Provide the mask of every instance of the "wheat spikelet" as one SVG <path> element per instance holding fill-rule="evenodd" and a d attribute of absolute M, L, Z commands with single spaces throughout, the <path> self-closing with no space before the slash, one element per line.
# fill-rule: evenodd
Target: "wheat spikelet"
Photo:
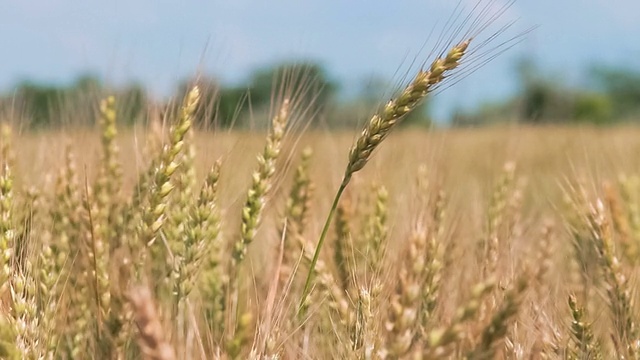
<path fill-rule="evenodd" d="M 579 273 L 581 281 L 583 299 L 588 299 L 593 286 L 598 280 L 597 274 L 598 270 L 599 256 L 593 242 L 593 236 L 589 224 L 590 215 L 589 210 L 591 206 L 583 183 L 579 182 L 576 186 L 564 191 L 564 205 L 566 206 L 565 215 L 565 221 L 568 226 L 572 236 L 573 255 L 579 267 Z"/>
<path fill-rule="evenodd" d="M 487 360 L 496 358 L 496 350 L 497 344 L 505 338 L 509 324 L 516 315 L 520 307 L 524 293 L 528 285 L 528 279 L 523 274 L 516 282 L 506 293 L 502 306 L 498 310 L 492 317 L 490 322 L 484 329 L 480 341 L 472 351 L 467 355 L 468 359 L 478 360 L 479 359 L 485 359 Z"/>
<path fill-rule="evenodd" d="M 355 315 L 351 325 L 350 333 L 352 349 L 353 354 L 358 358 L 365 359 L 371 359 L 375 351 L 374 334 L 375 334 L 374 321 L 374 314 L 372 308 L 372 302 L 371 293 L 365 288 L 361 288 L 358 294 L 357 301 L 355 308 Z"/>
<path fill-rule="evenodd" d="M 233 337 L 227 342 L 226 346 L 226 350 L 231 359 L 237 359 L 241 354 L 243 350 L 249 346 L 250 339 L 251 335 L 251 331 L 253 320 L 253 315 L 249 312 L 244 312 L 239 318 L 235 328 Z"/>
<path fill-rule="evenodd" d="M 585 322 L 585 310 L 578 305 L 576 297 L 573 295 L 569 295 L 568 302 L 572 317 L 571 326 L 572 341 L 571 342 L 570 347 L 567 351 L 567 357 L 572 360 L 587 359 L 601 360 L 603 357 L 599 343 L 592 332 L 591 325 Z"/>
<path fill-rule="evenodd" d="M 351 320 L 352 317 L 350 312 L 351 308 L 350 304 L 347 298 L 345 290 L 339 286 L 330 270 L 325 262 L 321 260 L 319 260 L 315 269 L 317 280 L 320 289 L 320 294 L 327 297 L 328 301 L 327 307 L 339 315 L 340 322 L 344 325 L 348 324 Z M 304 253 L 306 261 L 312 261 L 309 245 Z M 312 305 L 315 301 L 311 298 L 309 298 L 309 302 L 305 304 L 304 303 L 305 309 Z"/>
<path fill-rule="evenodd" d="M 640 342 L 638 334 L 637 322 L 633 309 L 633 304 L 627 276 L 622 272 L 620 262 L 614 252 L 608 220 L 604 213 L 604 204 L 598 199 L 590 209 L 591 213 L 588 219 L 592 233 L 594 245 L 600 258 L 600 266 L 603 272 L 606 290 L 614 328 L 617 340 L 620 345 L 618 350 L 621 356 L 628 356 L 637 357 L 640 352 Z"/>
<path fill-rule="evenodd" d="M 261 220 L 261 216 L 266 202 L 266 196 L 272 185 L 272 179 L 276 170 L 275 165 L 282 148 L 282 142 L 287 124 L 291 115 L 291 110 L 289 100 L 285 99 L 282 104 L 277 113 L 272 120 L 272 127 L 267 137 L 267 142 L 263 151 L 258 157 L 258 168 L 252 175 L 252 183 L 248 191 L 247 196 L 242 212 L 242 219 L 240 239 L 234 245 L 232 252 L 232 257 L 234 262 L 238 263 L 242 261 L 246 255 L 247 247 L 253 240 L 258 226 Z"/>
<path fill-rule="evenodd" d="M 137 238 L 130 239 L 129 244 L 131 256 L 137 257 L 136 268 L 137 276 L 141 276 L 141 271 L 147 265 L 151 267 L 151 271 L 155 280 L 160 282 L 164 293 L 169 292 L 166 276 L 170 259 L 165 244 L 156 244 L 159 233 L 167 221 L 169 197 L 175 187 L 174 173 L 181 168 L 181 158 L 185 145 L 185 138 L 194 121 L 193 117 L 200 99 L 200 92 L 198 87 L 194 86 L 187 94 L 180 109 L 180 113 L 176 122 L 169 131 L 169 143 L 164 146 L 157 161 L 153 161 L 148 172 L 150 174 L 148 195 L 137 195 L 132 201 L 132 207 L 146 198 L 148 199 L 138 225 Z M 139 248 L 145 243 L 148 251 Z M 150 263 L 146 265 L 148 252 L 150 256 Z M 145 178 L 141 177 L 143 183 Z"/>
<path fill-rule="evenodd" d="M 185 138 L 187 144 L 184 153 L 181 158 L 181 168 L 176 180 L 175 196 L 168 199 L 168 222 L 164 229 L 165 234 L 172 257 L 171 276 L 174 280 L 173 291 L 177 304 L 185 299 L 191 291 L 195 277 L 195 270 L 198 266 L 199 258 L 205 249 L 206 242 L 201 231 L 201 221 L 205 220 L 194 213 L 195 208 L 209 206 L 201 201 L 206 202 L 210 199 L 200 197 L 197 204 L 193 204 L 194 194 L 196 183 L 196 172 L 194 164 L 195 158 L 195 147 L 193 143 L 193 133 L 189 132 Z"/>
<path fill-rule="evenodd" d="M 117 135 L 116 118 L 116 104 L 115 97 L 109 96 L 101 101 L 99 123 L 101 127 L 101 158 L 98 176 L 95 182 L 93 200 L 85 205 L 91 218 L 93 230 L 91 235 L 92 241 L 88 252 L 93 258 L 96 293 L 96 298 L 100 322 L 98 326 L 101 333 L 99 346 L 105 357 L 112 358 L 115 354 L 123 351 L 123 346 L 120 334 L 126 332 L 122 325 L 126 322 L 126 315 L 122 307 L 124 300 L 116 294 L 112 294 L 110 274 L 111 253 L 121 246 L 117 226 L 123 217 L 118 210 L 122 184 L 122 170 L 118 159 L 119 149 L 115 140 Z"/>
<path fill-rule="evenodd" d="M 88 229 L 86 253 L 89 258 L 94 287 L 94 295 L 96 304 L 98 344 L 97 345 L 104 357 L 113 359 L 124 352 L 124 343 L 123 339 L 128 332 L 127 326 L 129 313 L 124 310 L 124 294 L 112 290 L 110 270 L 112 259 L 111 254 L 121 247 L 121 237 L 119 232 L 123 230 L 121 226 L 124 219 L 121 202 L 122 182 L 122 169 L 118 159 L 119 149 L 116 143 L 117 128 L 116 123 L 116 102 L 114 96 L 108 96 L 100 102 L 99 122 L 101 129 L 101 150 L 98 174 L 93 189 L 86 187 L 84 205 L 85 209 L 84 220 Z"/>
<path fill-rule="evenodd" d="M 217 267 L 220 262 L 220 246 L 219 242 L 220 222 L 219 210 L 216 202 L 221 162 L 217 161 L 212 167 L 203 184 L 196 202 L 191 205 L 187 215 L 183 231 L 183 242 L 174 254 L 175 260 L 174 273 L 173 277 L 177 279 L 174 291 L 178 299 L 186 298 L 191 292 L 203 265 L 205 259 L 212 261 L 205 269 L 205 273 L 218 271 Z M 213 276 L 219 281 L 220 274 Z"/>
<path fill-rule="evenodd" d="M 15 329 L 3 313 L 0 316 L 0 358 L 10 360 L 17 360 L 21 359 L 20 355 L 15 343 L 16 338 Z"/>
<path fill-rule="evenodd" d="M 496 284 L 495 279 L 491 278 L 476 285 L 475 285 L 471 292 L 470 297 L 464 305 L 459 307 L 456 312 L 454 317 L 449 325 L 436 328 L 423 335 L 425 339 L 424 349 L 422 351 L 422 357 L 427 359 L 442 358 L 451 353 L 451 345 L 454 344 L 462 338 L 464 334 L 464 329 L 463 324 L 475 317 L 480 309 L 482 299 L 494 289 Z"/>
<path fill-rule="evenodd" d="M 122 185 L 122 170 L 121 165 L 118 159 L 119 149 L 115 140 L 117 135 L 115 99 L 112 95 L 100 102 L 100 118 L 99 122 L 101 127 L 101 156 L 99 172 L 95 182 L 94 189 L 96 208 L 95 214 L 96 224 L 100 237 L 109 241 L 108 248 L 116 248 L 120 245 L 115 241 L 119 238 L 114 233 L 117 217 L 117 207 Z"/>
<path fill-rule="evenodd" d="M 402 118 L 418 106 L 431 91 L 433 87 L 444 80 L 446 73 L 455 69 L 466 52 L 472 39 L 468 39 L 451 48 L 444 58 L 437 58 L 427 70 L 420 71 L 409 85 L 402 91 L 398 97 L 389 101 L 380 112 L 371 118 L 352 147 L 349 154 L 349 161 L 345 173 L 343 183 L 348 183 L 352 175 L 363 168 L 368 161 L 372 153 Z"/>
<path fill-rule="evenodd" d="M 512 194 L 515 178 L 515 164 L 509 161 L 504 167 L 501 175 L 495 186 L 489 206 L 488 213 L 488 237 L 485 243 L 485 249 L 484 258 L 489 259 L 485 263 L 484 276 L 488 276 L 496 272 L 498 265 L 499 251 L 501 248 L 501 237 L 502 233 L 500 232 L 501 228 L 507 220 L 508 215 L 507 211 L 508 202 Z"/>
<path fill-rule="evenodd" d="M 16 232 L 12 219 L 13 193 L 13 180 L 8 166 L 5 166 L 0 177 L 0 290 L 4 290 L 6 282 L 10 279 L 11 273 L 11 261 L 13 254 L 13 249 Z"/>
<path fill-rule="evenodd" d="M 58 241 L 52 242 L 52 250 L 56 260 L 56 268 L 59 273 L 59 278 L 76 291 L 63 293 L 65 305 L 69 307 L 66 321 L 68 325 L 64 336 L 69 340 L 64 343 L 63 351 L 71 357 L 82 357 L 90 353 L 89 346 L 95 344 L 88 344 L 90 337 L 89 329 L 92 321 L 91 305 L 95 299 L 89 290 L 95 288 L 93 283 L 87 255 L 88 225 L 84 211 L 86 205 L 81 198 L 82 193 L 77 174 L 76 158 L 69 145 L 65 150 L 65 163 L 57 182 L 57 198 L 59 208 L 53 208 L 52 215 L 54 223 L 52 235 L 55 239 L 59 235 Z"/>
<path fill-rule="evenodd" d="M 154 303 L 149 289 L 145 287 L 136 287 L 129 294 L 129 299 L 133 307 L 135 322 L 139 331 L 137 337 L 137 341 L 142 352 L 144 359 L 153 360 L 172 360 L 176 359 L 174 350 L 167 341 Z"/>
<path fill-rule="evenodd" d="M 200 99 L 200 93 L 198 87 L 193 87 L 189 92 L 185 98 L 178 121 L 170 131 L 170 142 L 163 147 L 162 153 L 160 161 L 154 169 L 153 186 L 150 190 L 148 211 L 145 221 L 145 232 L 142 239 L 150 248 L 156 241 L 158 232 L 165 222 L 166 218 L 166 205 L 165 200 L 174 188 L 175 184 L 171 180 L 172 176 L 181 164 L 178 157 L 182 152 L 185 145 L 184 140 L 187 133 L 192 125 L 193 119 L 193 115 Z"/>
<path fill-rule="evenodd" d="M 308 221 L 311 204 L 311 199 L 314 188 L 309 172 L 310 161 L 313 151 L 308 147 L 302 151 L 300 162 L 295 172 L 292 186 L 288 196 L 285 211 L 285 220 L 283 225 L 280 229 L 281 238 L 284 238 L 283 258 L 279 278 L 283 286 L 286 281 L 292 280 L 296 264 L 301 255 L 305 245 L 304 232 Z"/>
<path fill-rule="evenodd" d="M 383 267 L 383 262 L 386 249 L 386 242 L 388 234 L 388 227 L 387 223 L 388 213 L 388 208 L 387 204 L 389 195 L 385 187 L 380 185 L 375 185 L 371 191 L 374 195 L 373 208 L 366 221 L 365 229 L 363 233 L 363 238 L 367 247 L 367 257 L 366 266 L 367 270 L 370 274 L 368 282 L 372 284 L 372 294 L 375 298 L 382 290 L 382 285 L 379 280 Z"/>
<path fill-rule="evenodd" d="M 51 233 L 46 231 L 39 240 L 38 245 L 40 245 L 42 250 L 38 253 L 38 265 L 37 269 L 38 283 L 38 301 L 41 324 L 42 342 L 41 346 L 43 355 L 47 358 L 54 358 L 60 337 L 59 328 L 62 317 L 59 312 L 59 306 L 61 302 L 62 292 L 66 279 L 61 279 L 61 273 L 58 268 L 57 259 L 53 249 Z M 34 198 L 32 204 L 34 211 L 43 207 L 40 199 Z"/>
<path fill-rule="evenodd" d="M 433 317 L 440 293 L 440 288 L 442 281 L 443 274 L 445 245 L 442 244 L 444 229 L 446 198 L 446 194 L 442 190 L 438 192 L 436 197 L 430 225 L 432 229 L 429 232 L 426 244 L 424 264 L 425 268 L 422 270 L 424 277 L 421 288 L 422 307 L 420 317 L 421 326 L 426 329 L 433 320 Z"/>
<path fill-rule="evenodd" d="M 36 300 L 37 294 L 37 287 L 36 282 L 33 276 L 33 266 L 30 260 L 26 259 L 23 264 L 16 264 L 15 272 L 11 276 L 11 296 L 13 304 L 13 315 L 14 325 L 17 333 L 16 344 L 17 349 L 21 352 L 23 359 L 33 360 L 38 359 L 42 356 L 41 342 L 42 334 L 39 327 L 39 317 Z"/>
<path fill-rule="evenodd" d="M 221 267 L 222 261 L 222 246 L 220 239 L 220 217 L 219 210 L 216 204 L 218 180 L 220 175 L 221 161 L 217 161 L 211 169 L 202 187 L 198 207 L 194 209 L 193 218 L 199 225 L 193 229 L 194 239 L 198 238 L 198 232 L 201 232 L 201 241 L 205 241 L 205 258 L 201 260 L 201 269 L 196 274 L 201 279 L 200 288 L 205 304 L 205 316 L 209 329 L 212 330 L 214 336 L 220 336 L 224 328 L 224 310 L 225 306 L 224 295 L 224 287 L 228 282 Z M 202 254 L 193 254 L 199 257 Z"/>
<path fill-rule="evenodd" d="M 266 144 L 262 152 L 258 157 L 258 167 L 252 174 L 252 181 L 241 211 L 241 223 L 240 236 L 232 245 L 228 274 L 229 278 L 229 285 L 227 289 L 225 301 L 236 301 L 238 296 L 239 266 L 245 258 L 248 250 L 248 246 L 253 242 L 259 225 L 262 219 L 262 214 L 267 200 L 266 196 L 271 189 L 273 180 L 276 170 L 276 163 L 282 147 L 282 143 L 287 125 L 291 116 L 291 106 L 289 98 L 283 100 L 275 115 L 271 120 L 271 128 L 267 136 Z M 243 325 L 239 321 L 234 327 L 243 332 L 239 334 L 232 333 L 228 342 L 228 346 L 233 357 L 238 356 L 240 352 L 240 344 L 244 344 L 247 340 L 249 323 Z M 241 317 L 248 318 L 254 318 L 248 309 Z"/>
<path fill-rule="evenodd" d="M 408 353 L 415 341 L 417 332 L 420 328 L 425 329 L 429 318 L 423 319 L 424 314 L 429 314 L 430 310 L 425 308 L 431 305 L 426 299 L 435 298 L 435 276 L 428 278 L 428 270 L 433 267 L 430 263 L 437 261 L 438 255 L 428 252 L 429 231 L 424 223 L 418 222 L 411 233 L 407 251 L 398 273 L 397 281 L 390 299 L 389 308 L 385 325 L 387 333 L 385 338 L 387 351 L 392 357 L 402 357 Z"/>
<path fill-rule="evenodd" d="M 16 230 L 13 217 L 13 208 L 14 198 L 13 185 L 14 181 L 11 169 L 12 156 L 11 143 L 11 129 L 8 125 L 3 123 L 1 126 L 1 146 L 0 153 L 2 157 L 0 160 L 0 190 L 0 295 L 6 291 L 6 284 L 11 276 L 11 264 L 16 234 Z"/>
<path fill-rule="evenodd" d="M 624 253 L 628 261 L 635 263 L 638 261 L 638 254 L 640 254 L 640 199 L 638 195 L 640 188 L 640 179 L 636 176 L 620 176 L 618 180 L 621 200 L 622 200 L 620 205 L 618 198 L 613 195 L 613 185 L 609 189 L 605 189 L 609 206 L 612 213 L 612 218 L 617 231 L 621 236 L 621 241 L 624 247 Z"/>
<path fill-rule="evenodd" d="M 351 287 L 351 278 L 349 262 L 351 257 L 350 247 L 351 235 L 350 223 L 353 216 L 350 202 L 347 197 L 346 201 L 342 201 L 336 210 L 335 227 L 336 239 L 333 248 L 333 258 L 337 271 L 337 279 L 340 283 L 341 287 L 346 291 Z"/>
<path fill-rule="evenodd" d="M 65 165 L 61 168 L 56 180 L 54 204 L 50 210 L 49 215 L 52 221 L 51 237 L 57 239 L 51 245 L 56 264 L 56 272 L 62 279 L 66 279 L 71 265 L 69 259 L 74 257 L 78 249 L 73 247 L 72 240 L 79 237 L 80 219 L 81 200 L 79 196 L 79 186 L 76 171 L 76 167 L 75 158 L 68 145 L 65 150 Z"/>
<path fill-rule="evenodd" d="M 184 218 L 180 227 L 179 238 L 183 241 L 174 244 L 173 263 L 171 274 L 173 281 L 173 308 L 175 319 L 175 332 L 177 339 L 179 356 L 187 357 L 189 349 L 188 336 L 192 324 L 191 317 L 192 303 L 188 300 L 202 270 L 208 278 L 203 294 L 204 307 L 209 329 L 215 329 L 212 333 L 216 335 L 220 334 L 224 323 L 222 315 L 223 303 L 223 289 L 226 282 L 222 277 L 219 267 L 221 252 L 219 241 L 220 223 L 219 209 L 216 203 L 218 181 L 220 174 L 220 161 L 217 161 L 208 174 L 202 186 L 199 196 L 196 201 L 189 198 L 184 205 L 186 209 L 182 210 Z"/>

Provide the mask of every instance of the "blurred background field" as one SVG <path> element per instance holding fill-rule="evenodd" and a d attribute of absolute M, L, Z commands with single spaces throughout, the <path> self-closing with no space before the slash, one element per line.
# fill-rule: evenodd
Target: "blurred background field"
<path fill-rule="evenodd" d="M 417 195 L 410 190 L 419 168 L 425 166 L 430 176 L 451 198 L 452 212 L 462 219 L 476 222 L 483 219 L 480 215 L 505 164 L 514 163 L 523 186 L 524 208 L 539 220 L 546 218 L 562 221 L 560 205 L 569 180 L 579 179 L 597 192 L 603 181 L 616 182 L 620 176 L 640 173 L 636 154 L 640 153 L 640 129 L 630 125 L 610 127 L 584 126 L 533 126 L 513 125 L 476 128 L 427 131 L 419 128 L 400 129 L 389 138 L 387 144 L 376 152 L 367 168 L 356 175 L 354 188 L 361 188 L 365 193 L 372 184 L 384 185 L 390 193 L 393 217 L 404 220 L 412 209 L 406 205 Z M 53 191 L 54 179 L 58 170 L 64 167 L 66 148 L 76 157 L 79 177 L 95 178 L 100 154 L 100 133 L 88 130 L 71 131 L 48 131 L 16 135 L 15 144 L 20 144 L 16 152 L 16 175 L 18 183 L 26 188 L 35 186 L 49 192 Z M 200 131 L 195 133 L 194 142 L 197 155 L 194 164 L 200 182 L 214 162 L 220 158 L 223 169 L 220 181 L 220 204 L 227 215 L 225 223 L 231 233 L 236 232 L 245 189 L 249 186 L 257 155 L 261 150 L 264 134 L 253 131 Z M 316 217 L 326 213 L 333 195 L 341 181 L 349 150 L 357 132 L 345 131 L 322 131 L 318 129 L 289 134 L 277 175 L 275 198 L 283 198 L 302 148 L 311 148 L 314 152 L 310 173 L 317 188 Z M 146 142 L 163 134 L 167 129 L 159 125 L 155 127 L 124 130 L 117 138 L 123 170 L 123 191 L 129 195 L 141 173 L 148 165 Z M 274 216 L 280 215 L 284 203 L 271 207 Z M 311 224 L 319 234 L 320 222 Z"/>
<path fill-rule="evenodd" d="M 639 165 L 635 156 L 640 149 L 640 130 L 630 125 L 604 128 L 589 126 L 576 127 L 556 126 L 535 127 L 514 125 L 507 127 L 490 127 L 479 129 L 457 129 L 430 131 L 419 129 L 402 129 L 389 138 L 389 145 L 381 148 L 373 158 L 371 165 L 362 174 L 368 178 L 400 183 L 420 164 L 428 165 L 454 189 L 484 179 L 507 162 L 518 162 L 519 172 L 537 182 L 553 187 L 554 178 L 584 174 L 607 174 L 613 177 L 619 172 L 636 172 Z M 18 170 L 21 178 L 30 185 L 43 185 L 42 170 L 58 168 L 64 159 L 65 147 L 69 146 L 78 158 L 78 163 L 86 165 L 90 176 L 99 155 L 99 132 L 86 130 L 18 133 L 14 142 L 22 145 L 16 153 Z M 220 158 L 234 168 L 233 175 L 246 182 L 264 137 L 262 133 L 234 131 L 206 132 L 196 132 L 195 140 L 198 156 L 196 164 L 200 175 L 205 172 L 214 160 Z M 357 131 L 312 131 L 291 134 L 286 154 L 288 163 L 294 160 L 297 152 L 308 146 L 316 151 L 314 169 L 324 172 L 316 177 L 327 182 L 321 186 L 336 187 L 346 163 L 346 156 Z M 123 131 L 118 135 L 117 142 L 122 151 L 121 160 L 123 164 L 125 185 L 132 186 L 139 172 L 145 165 L 144 144 L 154 130 L 140 128 Z M 244 188 L 246 184 L 234 182 L 234 186 Z"/>

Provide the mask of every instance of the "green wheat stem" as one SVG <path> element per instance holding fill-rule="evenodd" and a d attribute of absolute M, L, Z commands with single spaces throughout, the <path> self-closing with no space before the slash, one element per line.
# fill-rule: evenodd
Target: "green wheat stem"
<path fill-rule="evenodd" d="M 306 279 L 298 310 L 298 315 L 302 314 L 302 310 L 309 294 L 314 271 L 316 265 L 319 258 L 320 252 L 324 242 L 334 215 L 336 211 L 339 201 L 350 179 L 350 175 L 349 177 L 345 177 L 333 201 L 332 206 L 325 223 L 314 253 Z"/>

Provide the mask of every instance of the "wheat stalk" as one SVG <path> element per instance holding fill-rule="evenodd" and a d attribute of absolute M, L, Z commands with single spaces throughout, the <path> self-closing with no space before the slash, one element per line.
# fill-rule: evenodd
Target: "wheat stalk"
<path fill-rule="evenodd" d="M 421 70 L 407 87 L 396 98 L 389 101 L 380 112 L 371 118 L 349 152 L 349 161 L 343 179 L 334 199 L 328 216 L 317 244 L 311 264 L 308 272 L 300 302 L 300 310 L 306 301 L 310 288 L 314 269 L 333 217 L 343 192 L 349 183 L 354 173 L 360 170 L 365 166 L 373 152 L 389 134 L 396 124 L 421 103 L 437 84 L 441 83 L 445 78 L 445 74 L 453 70 L 458 66 L 472 39 L 468 39 L 451 48 L 446 55 L 435 60 L 427 70 Z"/>

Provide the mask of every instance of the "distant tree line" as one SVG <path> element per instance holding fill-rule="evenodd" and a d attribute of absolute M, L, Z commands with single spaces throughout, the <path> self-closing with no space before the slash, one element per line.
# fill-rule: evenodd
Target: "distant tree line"
<path fill-rule="evenodd" d="M 17 84 L 13 92 L 0 96 L 0 116 L 9 116 L 35 128 L 85 125 L 93 127 L 98 101 L 106 95 L 115 95 L 117 100 L 118 121 L 125 126 L 130 126 L 148 121 L 151 116 L 162 117 L 168 112 L 177 111 L 175 104 L 179 103 L 189 87 L 197 83 L 200 87 L 203 99 L 197 115 L 201 128 L 251 128 L 263 126 L 268 123 L 266 119 L 275 96 L 279 95 L 278 90 L 291 93 L 301 104 L 310 126 L 351 127 L 370 114 L 379 103 L 382 92 L 389 89 L 374 88 L 380 83 L 372 83 L 353 98 L 345 100 L 337 97 L 339 84 L 330 78 L 324 68 L 318 63 L 285 62 L 257 69 L 251 73 L 246 83 L 238 85 L 226 85 L 214 78 L 204 75 L 185 80 L 179 84 L 170 100 L 159 101 L 150 97 L 141 84 L 133 84 L 115 89 L 106 87 L 97 76 L 84 75 L 67 85 L 49 85 L 26 81 Z M 430 123 L 425 104 L 419 111 L 415 112 L 407 122 L 426 125 Z"/>
<path fill-rule="evenodd" d="M 0 97 L 0 115 L 36 129 L 51 127 L 91 125 L 95 122 L 95 115 L 100 99 L 109 94 L 115 95 L 119 100 L 118 113 L 120 121 L 127 125 L 131 125 L 142 119 L 146 113 L 148 104 L 148 98 L 146 92 L 142 86 L 135 84 L 111 91 L 107 90 L 97 77 L 90 75 L 81 75 L 69 85 L 50 85 L 29 81 L 24 81 L 18 84 L 13 91 Z"/>
<path fill-rule="evenodd" d="M 516 95 L 508 99 L 484 105 L 470 112 L 460 112 L 455 115 L 453 121 L 454 125 L 480 125 L 514 121 L 532 124 L 553 123 L 588 123 L 602 125 L 634 121 L 640 121 L 640 72 L 629 69 L 598 66 L 591 69 L 588 74 L 587 84 L 581 87 L 570 87 L 565 85 L 557 78 L 537 68 L 531 60 L 523 60 L 517 68 L 517 73 L 520 89 Z"/>
<path fill-rule="evenodd" d="M 314 62 L 284 62 L 256 69 L 251 73 L 245 83 L 234 85 L 225 84 L 210 76 L 200 76 L 185 80 L 177 86 L 170 100 L 152 99 L 141 84 L 132 84 L 118 88 L 109 88 L 97 77 L 84 74 L 68 85 L 48 85 L 30 81 L 20 82 L 12 92 L 0 96 L 0 117 L 10 117 L 34 128 L 87 125 L 93 127 L 98 101 L 108 94 L 116 95 L 118 107 L 118 120 L 123 127 L 147 122 L 151 117 L 160 118 L 172 111 L 191 85 L 195 83 L 199 84 L 204 100 L 198 111 L 199 126 L 204 129 L 223 128 L 258 128 L 267 124 L 270 107 L 280 83 L 286 83 L 285 91 L 294 92 L 297 99 L 307 106 L 304 113 L 308 126 L 353 128 L 364 121 L 389 98 L 389 82 L 373 77 L 364 82 L 354 97 L 339 96 L 340 84 L 329 76 L 321 64 Z M 577 88 L 567 87 L 560 81 L 537 68 L 532 61 L 521 61 L 517 69 L 517 78 L 520 85 L 518 93 L 511 97 L 494 103 L 485 104 L 474 110 L 456 112 L 451 121 L 454 126 L 481 125 L 514 121 L 531 124 L 554 123 L 582 123 L 605 124 L 640 120 L 640 72 L 619 68 L 596 67 L 589 72 L 589 85 Z M 431 124 L 428 101 L 402 123 L 408 125 L 427 126 Z"/>

